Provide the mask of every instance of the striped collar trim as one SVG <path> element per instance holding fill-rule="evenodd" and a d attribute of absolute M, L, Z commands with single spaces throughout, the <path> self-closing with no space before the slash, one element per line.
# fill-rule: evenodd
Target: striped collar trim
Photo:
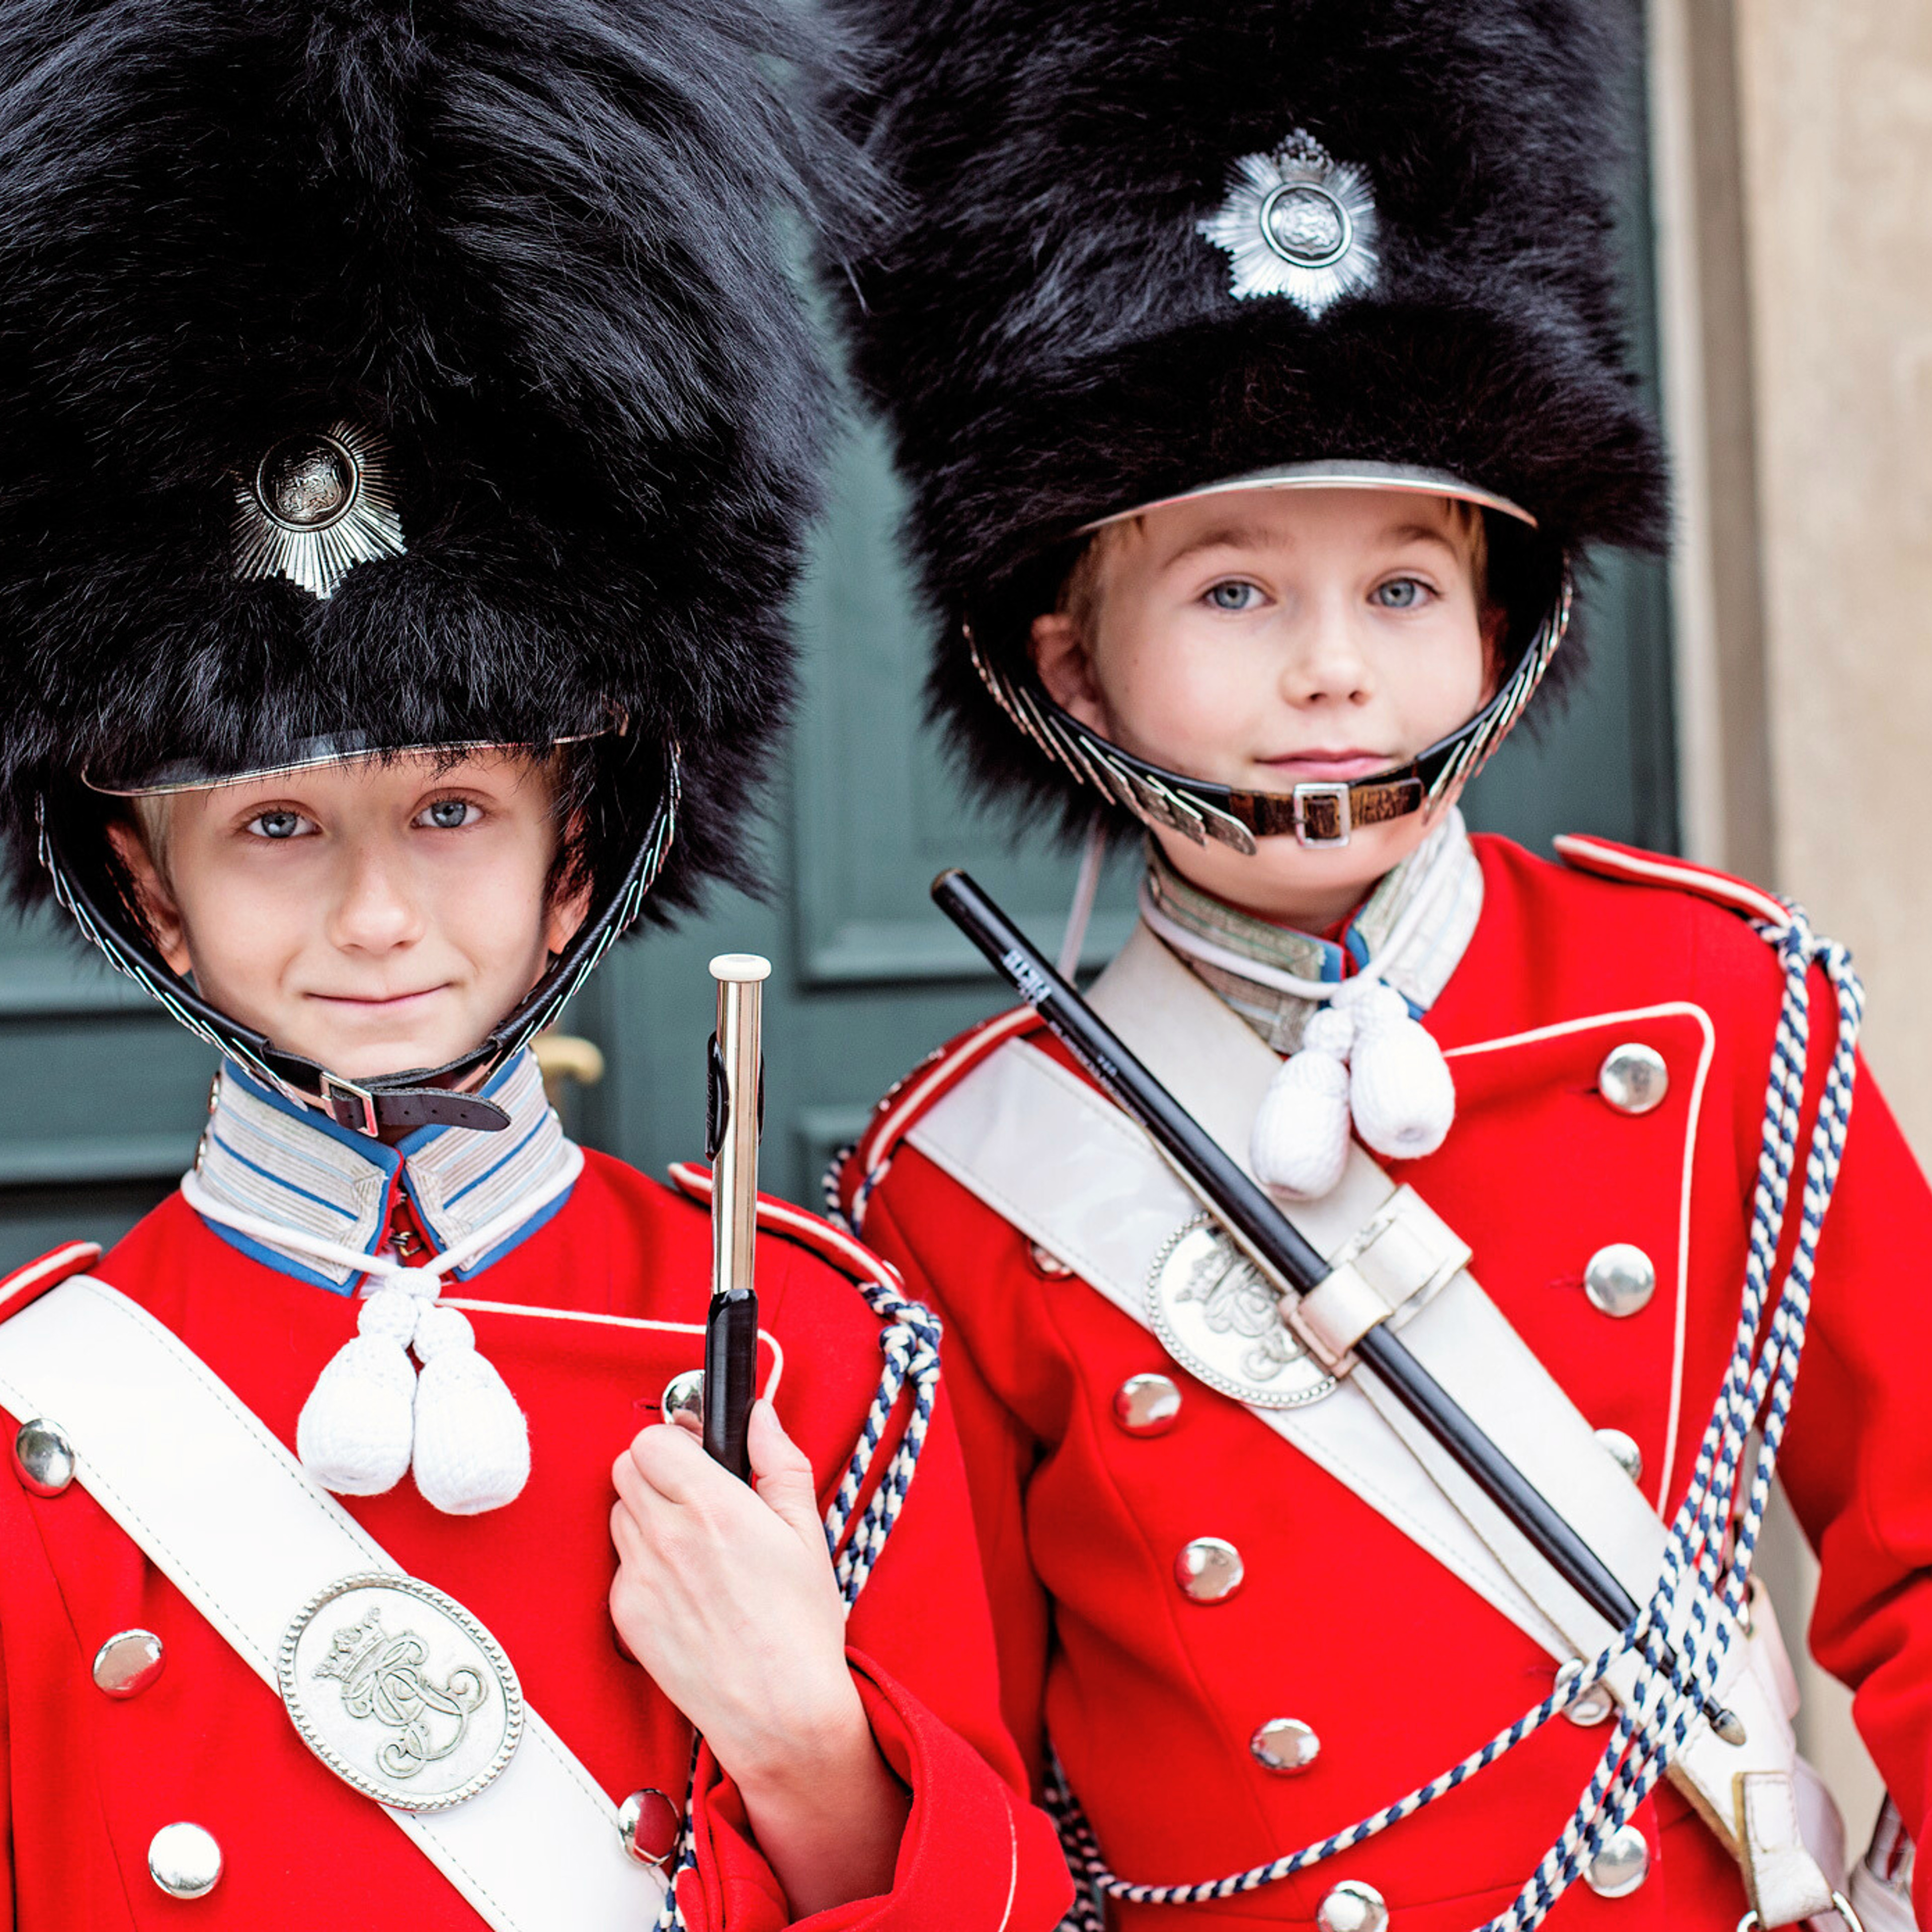
<path fill-rule="evenodd" d="M 1382 959 L 1381 977 L 1402 994 L 1418 1018 L 1434 1004 L 1466 950 L 1480 920 L 1484 896 L 1481 869 L 1460 810 L 1452 808 L 1418 849 L 1379 880 L 1336 941 L 1278 926 L 1220 901 L 1183 878 L 1150 840 L 1148 886 L 1154 904 L 1168 920 L 1218 947 L 1305 980 L 1337 982 Z M 1315 1003 L 1224 966 L 1183 956 L 1184 963 L 1277 1053 L 1294 1052 Z M 1387 945 L 1408 908 L 1426 895 L 1430 898 L 1420 925 L 1402 938 L 1399 956 L 1382 960 Z"/>
<path fill-rule="evenodd" d="M 489 1134 L 457 1127 L 422 1128 L 392 1147 L 353 1132 L 260 1085 L 232 1063 L 224 1063 L 194 1165 L 202 1188 L 218 1202 L 305 1235 L 374 1255 L 386 1240 L 392 1208 L 400 1193 L 439 1252 L 452 1247 L 512 1210 L 518 1199 L 540 1195 L 572 1158 L 572 1148 L 546 1096 L 534 1054 L 526 1049 L 514 1057 L 479 1090 L 509 1113 L 508 1128 Z M 364 1276 L 207 1221 L 204 1223 L 231 1244 L 282 1272 L 339 1292 L 352 1292 Z M 465 1280 L 484 1270 L 537 1231 L 568 1198 L 567 1192 L 546 1203 L 488 1252 L 453 1271 Z"/>

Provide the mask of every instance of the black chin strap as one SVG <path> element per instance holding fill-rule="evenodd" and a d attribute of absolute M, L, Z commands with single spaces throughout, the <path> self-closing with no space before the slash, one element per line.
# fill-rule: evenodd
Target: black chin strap
<path fill-rule="evenodd" d="M 1304 848 L 1346 847 L 1355 830 L 1453 802 L 1516 722 L 1540 682 L 1568 628 L 1572 601 L 1571 580 L 1566 569 L 1557 602 L 1493 698 L 1456 731 L 1428 747 L 1407 766 L 1346 782 L 1306 782 L 1281 793 L 1238 789 L 1175 772 L 1124 751 L 1060 708 L 1031 678 L 1015 678 L 994 664 L 967 625 L 964 632 L 974 665 L 990 694 L 1024 734 L 1068 774 L 1146 824 L 1179 832 L 1198 845 L 1211 838 L 1251 856 L 1260 837 L 1292 834 Z"/>
<path fill-rule="evenodd" d="M 462 1083 L 496 1070 L 554 1019 L 615 940 L 634 922 L 673 843 L 680 794 L 680 760 L 674 745 L 667 752 L 664 789 L 620 882 L 517 1007 L 474 1050 L 440 1067 L 412 1070 L 360 1082 L 350 1080 L 247 1028 L 208 1003 L 162 960 L 144 934 L 131 926 L 119 908 L 89 890 L 82 871 L 68 861 L 42 798 L 38 808 L 40 854 L 58 901 L 113 966 L 134 980 L 187 1029 L 287 1098 L 327 1114 L 341 1126 L 371 1136 L 426 1126 L 454 1126 L 489 1132 L 510 1124 L 506 1110 L 473 1093 L 457 1090 Z"/>

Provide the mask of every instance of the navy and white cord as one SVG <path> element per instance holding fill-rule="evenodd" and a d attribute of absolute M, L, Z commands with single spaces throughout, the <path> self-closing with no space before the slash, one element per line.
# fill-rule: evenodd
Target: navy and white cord
<path fill-rule="evenodd" d="M 1841 1162 L 1854 1089 L 1864 994 L 1845 948 L 1814 935 L 1799 908 L 1785 901 L 1784 922 L 1753 922 L 1784 967 L 1784 988 L 1772 1051 L 1745 1274 L 1730 1363 L 1696 1456 L 1689 1488 L 1671 1524 L 1658 1586 L 1634 1624 L 1585 1666 L 1564 1670 L 1550 1696 L 1457 1763 L 1399 1800 L 1330 1837 L 1241 1873 L 1195 1885 L 1147 1886 L 1123 1880 L 1106 1865 L 1092 1829 L 1055 1762 L 1046 1794 L 1082 1892 L 1060 1932 L 1102 1932 L 1102 1898 L 1138 1904 L 1189 1905 L 1233 1898 L 1286 1878 L 1377 1835 L 1463 1783 L 1534 1733 L 1628 1654 L 1639 1660 L 1634 1689 L 1570 1817 L 1510 1906 L 1478 1932 L 1532 1932 L 1650 1792 L 1684 1744 L 1715 1687 L 1746 1596 L 1804 1340 L 1818 1244 Z M 1835 1001 L 1836 1042 L 1804 1160 L 1792 1257 L 1772 1300 L 1772 1281 L 1785 1230 L 1804 1100 L 1810 1023 L 1810 972 L 1820 965 Z M 1754 1429 L 1762 1444 L 1741 1497 L 1737 1492 L 1745 1447 Z"/>

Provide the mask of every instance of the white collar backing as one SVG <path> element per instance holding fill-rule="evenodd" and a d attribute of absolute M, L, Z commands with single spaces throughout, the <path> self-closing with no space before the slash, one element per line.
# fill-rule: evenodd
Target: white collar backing
<path fill-rule="evenodd" d="M 408 1201 L 416 1222 L 440 1252 L 458 1247 L 527 1199 L 532 1210 L 488 1250 L 452 1270 L 463 1280 L 484 1270 L 540 1228 L 569 1198 L 563 1172 L 581 1162 L 546 1097 L 535 1056 L 526 1049 L 505 1064 L 480 1090 L 509 1112 L 509 1127 L 490 1134 L 454 1127 L 421 1129 L 392 1147 L 347 1130 L 272 1092 L 229 1062 L 223 1065 L 195 1162 L 200 1196 L 249 1218 L 252 1231 L 245 1233 L 205 1214 L 206 1223 L 231 1245 L 284 1273 L 343 1294 L 355 1291 L 367 1272 L 316 1254 L 315 1243 L 374 1256 L 386 1245 L 390 1215 L 399 1193 Z M 287 1246 L 252 1230 L 263 1222 L 290 1230 Z"/>

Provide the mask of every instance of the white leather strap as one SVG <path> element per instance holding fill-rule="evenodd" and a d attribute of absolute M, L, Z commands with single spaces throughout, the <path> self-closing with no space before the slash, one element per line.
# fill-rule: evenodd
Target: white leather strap
<path fill-rule="evenodd" d="M 224 1384 L 170 1330 L 108 1284 L 78 1275 L 8 1318 L 0 1306 L 0 1405 L 20 1419 L 44 1416 L 58 1423 L 74 1446 L 78 1480 L 274 1692 L 277 1653 L 291 1621 L 310 1598 L 346 1576 L 399 1568 Z M 622 1851 L 616 1808 L 554 1732 L 526 1708 L 521 1742 L 506 1768 L 480 1793 L 446 1811 L 421 1814 L 380 1807 L 498 1932 L 632 1932 L 652 1922 L 664 1891 L 663 1877 Z"/>
<path fill-rule="evenodd" d="M 1125 1314 L 1149 1329 L 1148 1282 L 1161 1247 L 1198 1206 L 1142 1132 L 1091 1087 L 1023 1041 L 1010 1042 L 933 1106 L 908 1136 L 910 1143 L 1078 1274 Z M 1461 1262 L 1468 1252 L 1438 1220 L 1422 1252 L 1456 1260 L 1452 1279 L 1406 1298 L 1396 1321 L 1412 1353 L 1591 1545 L 1639 1604 L 1652 1594 L 1666 1545 L 1666 1529 L 1588 1424 Z M 1368 1370 L 1359 1366 L 1329 1394 L 1302 1407 L 1249 1411 L 1346 1485 L 1561 1660 L 1596 1654 L 1612 1634 Z M 1142 927 L 1090 996 L 1095 1007 L 1195 1118 L 1245 1167 L 1246 1125 L 1279 1061 L 1246 1025 Z M 1745 1772 L 1793 1780 L 1799 1760 L 1780 1680 L 1790 1671 L 1767 1608 L 1728 1654 L 1719 1695 L 1744 1723 L 1747 1744 L 1726 1745 L 1700 1720 L 1671 1769 L 1673 1779 L 1729 1848 L 1743 1858 L 1735 1780 Z M 1288 1209 L 1294 1223 L 1325 1257 L 1349 1253 L 1395 1202 L 1399 1190 L 1358 1144 L 1338 1186 L 1328 1196 Z M 1353 1300 L 1336 1299 L 1333 1327 L 1295 1324 L 1326 1354 L 1366 1314 L 1427 1271 L 1420 1256 L 1384 1286 L 1348 1282 Z M 1790 1864 L 1778 1894 L 1823 1912 L 1842 1870 L 1822 1871 L 1814 1859 L 1808 1892 Z M 1627 1700 L 1636 1675 L 1628 1658 L 1610 1673 L 1610 1688 Z"/>

